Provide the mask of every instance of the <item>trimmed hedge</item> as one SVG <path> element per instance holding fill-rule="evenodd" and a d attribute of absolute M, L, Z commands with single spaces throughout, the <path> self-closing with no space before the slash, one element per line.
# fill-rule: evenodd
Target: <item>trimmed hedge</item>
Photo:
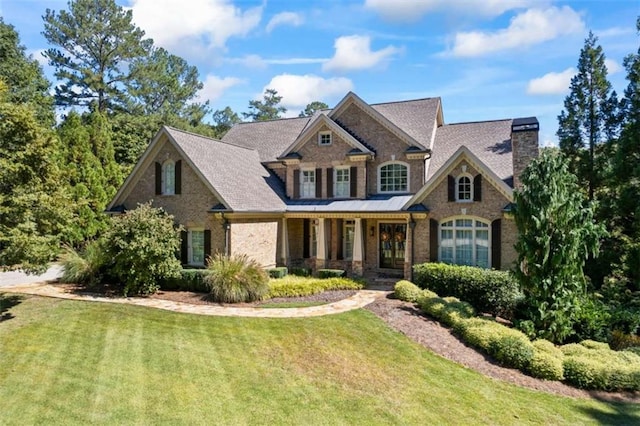
<path fill-rule="evenodd" d="M 358 290 L 364 288 L 364 282 L 346 278 L 330 278 L 324 279 L 289 275 L 279 279 L 271 279 L 269 283 L 269 290 L 266 297 L 270 298 L 279 297 L 291 297 L 306 296 L 332 290 Z"/>
<path fill-rule="evenodd" d="M 311 276 L 311 269 L 303 267 L 294 267 L 288 272 L 292 275 L 298 276 L 305 277 Z"/>
<path fill-rule="evenodd" d="M 454 297 L 447 297 L 443 298 L 437 297 L 424 297 L 419 300 L 420 309 L 426 313 L 438 319 L 445 324 L 450 326 L 454 326 L 463 319 L 471 318 L 475 316 L 475 311 L 473 307 L 467 303 L 461 301 Z"/>
<path fill-rule="evenodd" d="M 415 284 L 422 288 L 431 290 L 442 296 L 453 296 L 470 303 L 478 312 L 482 312 L 511 319 L 517 304 L 523 296 L 515 279 L 509 272 L 483 269 L 475 267 L 450 265 L 439 263 L 426 263 L 413 266 Z"/>
<path fill-rule="evenodd" d="M 345 275 L 345 271 L 340 269 L 318 269 L 317 272 L 318 278 L 332 278 L 337 277 L 335 278 L 344 277 Z"/>
<path fill-rule="evenodd" d="M 405 280 L 401 280 L 396 283 L 394 287 L 394 296 L 400 300 L 414 303 L 418 301 L 423 291 L 417 286 L 409 281 Z"/>
<path fill-rule="evenodd" d="M 288 270 L 287 267 L 277 267 L 275 268 L 270 269 L 266 272 L 268 272 L 270 278 L 282 278 L 288 274 Z"/>
<path fill-rule="evenodd" d="M 547 380 L 554 380 L 556 381 L 564 379 L 563 368 L 563 362 L 564 356 L 561 350 L 555 346 L 551 341 L 540 339 L 533 342 L 534 352 L 528 367 L 527 371 L 531 376 Z"/>
<path fill-rule="evenodd" d="M 159 284 L 161 290 L 176 291 L 186 291 L 206 293 L 210 291 L 204 282 L 204 277 L 210 273 L 210 271 L 206 269 L 181 269 L 179 278 L 174 278 L 162 280 Z"/>

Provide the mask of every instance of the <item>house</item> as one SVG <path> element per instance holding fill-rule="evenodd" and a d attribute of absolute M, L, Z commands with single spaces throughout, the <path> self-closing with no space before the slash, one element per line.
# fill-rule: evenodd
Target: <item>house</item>
<path fill-rule="evenodd" d="M 266 267 L 278 266 L 343 269 L 354 276 L 380 274 L 410 278 L 412 264 L 438 261 L 499 269 L 509 269 L 517 257 L 514 247 L 517 231 L 510 213 L 514 189 L 520 185 L 519 176 L 530 160 L 538 155 L 538 121 L 535 117 L 449 124 L 445 124 L 440 97 L 369 105 L 354 93 L 348 93 L 333 109 L 321 111 L 310 117 L 236 124 L 220 141 L 168 127 L 161 128 L 108 207 L 114 214 L 148 201 L 174 215 L 176 222 L 184 226 L 181 255 L 184 265 L 203 265 L 207 256 L 215 252 L 248 254 Z"/>

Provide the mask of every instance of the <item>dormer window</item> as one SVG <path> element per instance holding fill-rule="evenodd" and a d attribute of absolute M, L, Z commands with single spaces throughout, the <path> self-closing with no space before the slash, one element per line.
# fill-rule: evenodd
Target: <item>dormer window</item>
<path fill-rule="evenodd" d="M 318 145 L 323 146 L 331 145 L 332 143 L 332 134 L 329 130 L 324 132 L 319 132 L 318 135 Z"/>
<path fill-rule="evenodd" d="M 469 202 L 473 200 L 473 189 L 472 180 L 469 175 L 462 175 L 457 178 L 456 187 L 456 201 L 463 202 Z"/>

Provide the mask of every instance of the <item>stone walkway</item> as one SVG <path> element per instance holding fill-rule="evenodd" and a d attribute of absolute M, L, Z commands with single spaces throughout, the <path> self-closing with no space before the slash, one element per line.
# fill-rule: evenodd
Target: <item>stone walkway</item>
<path fill-rule="evenodd" d="M 41 282 L 22 285 L 11 285 L 2 287 L 1 291 L 83 301 L 114 303 L 150 307 L 177 312 L 213 316 L 254 317 L 271 318 L 290 318 L 313 317 L 340 313 L 364 307 L 372 302 L 377 298 L 383 296 L 387 293 L 376 290 L 361 290 L 351 297 L 340 301 L 324 305 L 298 308 L 259 308 L 212 305 L 196 305 L 185 303 L 137 297 L 106 297 L 94 295 L 86 295 L 67 292 L 63 288 L 46 283 Z"/>

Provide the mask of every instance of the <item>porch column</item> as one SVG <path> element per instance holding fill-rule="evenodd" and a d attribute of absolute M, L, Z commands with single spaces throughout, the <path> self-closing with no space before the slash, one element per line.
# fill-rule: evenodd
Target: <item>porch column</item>
<path fill-rule="evenodd" d="M 326 219 L 320 217 L 318 220 L 317 245 L 316 268 L 324 268 L 327 257 L 327 248 L 326 227 L 325 225 Z"/>
<path fill-rule="evenodd" d="M 414 234 L 415 222 L 411 216 L 407 220 L 407 229 L 405 239 L 405 248 L 404 271 L 404 278 L 408 280 L 412 280 L 413 253 L 413 238 Z"/>
<path fill-rule="evenodd" d="M 354 236 L 352 266 L 352 271 L 354 275 L 358 275 L 362 276 L 364 271 L 363 264 L 364 243 L 362 227 L 361 218 L 356 218 L 354 221 Z"/>
<path fill-rule="evenodd" d="M 283 218 L 281 225 L 281 236 L 280 234 L 281 242 L 280 263 L 284 266 L 288 266 L 289 252 L 288 233 L 287 222 L 287 218 Z"/>

